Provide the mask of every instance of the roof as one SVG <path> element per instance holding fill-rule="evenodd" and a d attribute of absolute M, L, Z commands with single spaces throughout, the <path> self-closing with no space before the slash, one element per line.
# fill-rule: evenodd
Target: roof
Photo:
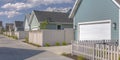
<path fill-rule="evenodd" d="M 10 28 L 12 28 L 14 24 L 12 23 L 6 23 L 6 28 L 12 27 Z"/>
<path fill-rule="evenodd" d="M 76 0 L 76 1 L 72 10 L 69 16 L 69 18 L 73 18 L 76 13 L 76 12 L 82 1 L 83 0 Z M 116 5 L 120 8 L 120 0 L 112 0 Z"/>
<path fill-rule="evenodd" d="M 23 24 L 25 25 L 26 19 L 28 23 L 30 22 L 30 18 L 31 14 L 26 14 L 25 17 Z"/>
<path fill-rule="evenodd" d="M 23 27 L 23 21 L 15 21 L 15 26 L 18 27 Z"/>
<path fill-rule="evenodd" d="M 6 26 L 13 26 L 15 24 L 11 23 L 6 23 Z"/>
<path fill-rule="evenodd" d="M 120 8 L 120 0 L 112 0 L 116 5 Z"/>
<path fill-rule="evenodd" d="M 120 0 L 114 0 L 119 4 L 120 4 Z"/>
<path fill-rule="evenodd" d="M 0 21 L 0 27 L 2 27 L 2 21 Z"/>
<path fill-rule="evenodd" d="M 73 20 L 69 18 L 68 19 L 68 14 L 66 13 L 56 12 L 42 11 L 35 11 L 34 9 L 34 14 L 35 14 L 39 22 L 41 22 L 47 20 L 48 22 L 52 22 L 65 23 L 73 23 Z"/>
<path fill-rule="evenodd" d="M 71 12 L 69 16 L 69 18 L 73 18 L 76 13 L 77 9 L 78 9 L 78 7 L 80 4 L 82 0 L 76 0 L 76 1 Z"/>

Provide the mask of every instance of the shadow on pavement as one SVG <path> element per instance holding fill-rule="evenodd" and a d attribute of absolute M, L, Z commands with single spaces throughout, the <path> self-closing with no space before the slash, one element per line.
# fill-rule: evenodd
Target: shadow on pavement
<path fill-rule="evenodd" d="M 46 51 L 42 50 L 41 51 L 39 50 L 34 50 L 24 49 L 10 48 L 4 47 L 0 47 L 0 60 L 24 60 L 31 57 L 44 52 Z"/>
<path fill-rule="evenodd" d="M 0 36 L 0 39 L 2 39 L 6 37 Z"/>

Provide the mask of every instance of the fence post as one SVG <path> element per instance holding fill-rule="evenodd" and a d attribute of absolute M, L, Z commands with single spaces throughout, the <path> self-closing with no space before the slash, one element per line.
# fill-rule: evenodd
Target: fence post
<path fill-rule="evenodd" d="M 117 46 L 117 60 L 119 60 L 119 46 Z"/>
<path fill-rule="evenodd" d="M 94 42 L 93 47 L 93 60 L 95 60 L 95 51 L 96 47 Z"/>
<path fill-rule="evenodd" d="M 108 60 L 110 60 L 110 46 L 109 45 L 107 46 L 108 48 L 107 52 L 108 50 Z"/>
<path fill-rule="evenodd" d="M 71 42 L 71 56 L 73 56 L 73 46 L 74 42 L 72 40 Z"/>

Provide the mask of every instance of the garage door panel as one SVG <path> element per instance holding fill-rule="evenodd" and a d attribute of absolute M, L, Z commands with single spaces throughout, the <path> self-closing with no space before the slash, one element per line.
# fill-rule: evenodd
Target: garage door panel
<path fill-rule="evenodd" d="M 111 38 L 111 24 L 109 23 L 99 23 L 97 24 L 89 24 L 83 25 L 79 25 L 79 40 L 110 40 Z"/>

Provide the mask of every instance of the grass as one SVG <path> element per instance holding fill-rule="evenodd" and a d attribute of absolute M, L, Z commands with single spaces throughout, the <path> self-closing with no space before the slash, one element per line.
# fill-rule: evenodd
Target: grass
<path fill-rule="evenodd" d="M 18 40 L 18 37 L 16 36 L 11 36 L 12 38 Z"/>
<path fill-rule="evenodd" d="M 25 39 L 26 42 L 29 42 L 29 40 L 27 36 Z"/>
<path fill-rule="evenodd" d="M 88 60 L 86 59 L 82 56 L 81 55 L 79 56 L 69 54 L 63 53 L 62 56 L 65 56 L 71 58 L 75 60 Z"/>
<path fill-rule="evenodd" d="M 64 41 L 63 43 L 62 41 L 62 45 L 66 45 L 68 44 Z"/>
<path fill-rule="evenodd" d="M 58 42 L 55 43 L 56 46 L 60 46 L 60 43 Z"/>
<path fill-rule="evenodd" d="M 45 47 L 49 47 L 51 45 L 49 43 L 45 43 Z"/>
<path fill-rule="evenodd" d="M 14 35 L 12 36 L 8 35 L 4 35 L 10 38 L 12 38 L 16 40 L 18 40 L 18 37 Z"/>

